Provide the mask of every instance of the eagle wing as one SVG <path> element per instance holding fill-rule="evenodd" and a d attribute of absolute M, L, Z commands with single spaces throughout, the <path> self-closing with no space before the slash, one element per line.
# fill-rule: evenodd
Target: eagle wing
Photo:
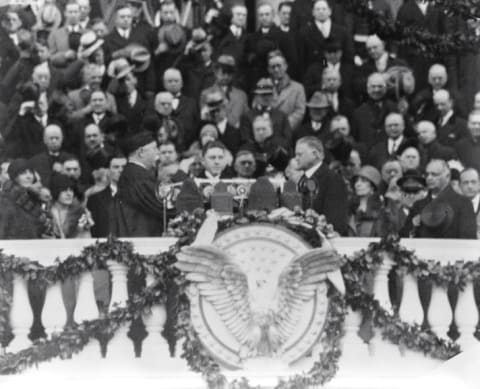
<path fill-rule="evenodd" d="M 304 303 L 312 299 L 315 295 L 318 287 L 320 283 L 325 281 L 327 277 L 327 273 L 331 272 L 339 268 L 339 261 L 338 254 L 331 249 L 322 248 L 318 248 L 301 255 L 294 259 L 281 274 L 279 278 L 278 289 L 279 296 L 277 310 L 274 323 L 275 330 L 273 336 L 275 336 L 277 342 L 282 344 L 291 337 L 298 323 L 302 309 Z"/>
<path fill-rule="evenodd" d="M 186 274 L 185 278 L 195 284 L 201 296 L 213 306 L 230 332 L 240 344 L 245 344 L 249 339 L 252 320 L 247 277 L 240 267 L 233 263 L 224 252 L 211 245 L 196 245 L 182 248 L 177 255 L 177 262 L 175 266 Z"/>

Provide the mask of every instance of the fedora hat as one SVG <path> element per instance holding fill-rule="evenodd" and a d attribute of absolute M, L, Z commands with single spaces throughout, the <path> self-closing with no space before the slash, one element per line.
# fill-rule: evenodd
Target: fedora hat
<path fill-rule="evenodd" d="M 253 94 L 265 95 L 269 95 L 274 93 L 274 86 L 272 81 L 268 78 L 262 78 L 257 82 L 256 87 L 253 92 L 255 93 Z"/>
<path fill-rule="evenodd" d="M 205 44 L 208 40 L 208 36 L 206 32 L 203 28 L 199 27 L 200 28 L 196 28 L 192 31 L 191 40 L 193 43 L 193 45 L 192 49 L 196 51 L 200 50 Z"/>
<path fill-rule="evenodd" d="M 223 54 L 219 56 L 216 62 L 217 66 L 220 66 L 230 68 L 234 68 L 236 67 L 236 63 L 235 58 L 231 55 Z"/>
<path fill-rule="evenodd" d="M 398 179 L 397 184 L 401 190 L 407 193 L 415 193 L 426 188 L 426 183 L 425 179 L 419 171 L 414 169 L 410 169 L 405 171 L 402 177 Z"/>
<path fill-rule="evenodd" d="M 178 23 L 175 23 L 165 26 L 164 31 L 164 40 L 168 45 L 171 49 L 179 48 L 183 47 L 186 43 L 186 35 L 184 30 L 181 25 L 177 24 Z"/>
<path fill-rule="evenodd" d="M 122 79 L 124 77 L 134 69 L 134 65 L 131 65 L 126 58 L 117 58 L 119 59 L 112 60 L 109 65 L 107 71 L 108 76 L 112 78 L 118 79 Z"/>
<path fill-rule="evenodd" d="M 353 177 L 355 180 L 357 177 L 361 177 L 366 179 L 372 183 L 375 187 L 376 188 L 378 188 L 381 182 L 381 175 L 379 171 L 374 167 L 369 165 L 366 165 L 360 168 L 360 169 Z"/>
<path fill-rule="evenodd" d="M 313 95 L 310 100 L 306 105 L 310 108 L 327 108 L 331 106 L 325 93 L 317 91 Z"/>
<path fill-rule="evenodd" d="M 103 39 L 99 39 L 96 34 L 92 31 L 86 31 L 81 35 L 80 40 L 80 45 L 79 50 L 84 57 L 89 57 L 99 48 L 103 45 L 104 41 Z"/>
<path fill-rule="evenodd" d="M 433 232 L 440 233 L 446 231 L 453 221 L 454 212 L 451 206 L 447 203 L 439 201 L 432 201 L 424 207 L 421 213 L 420 218 L 423 226 L 424 226 Z"/>
<path fill-rule="evenodd" d="M 60 11 L 55 5 L 51 4 L 45 4 L 41 11 L 40 18 L 42 25 L 49 29 L 55 29 L 59 27 L 62 21 L 62 16 Z"/>
<path fill-rule="evenodd" d="M 144 46 L 138 45 L 131 45 L 131 46 L 128 58 L 130 63 L 134 66 L 134 72 L 139 73 L 143 72 L 150 66 L 151 60 L 151 56 L 148 50 Z"/>

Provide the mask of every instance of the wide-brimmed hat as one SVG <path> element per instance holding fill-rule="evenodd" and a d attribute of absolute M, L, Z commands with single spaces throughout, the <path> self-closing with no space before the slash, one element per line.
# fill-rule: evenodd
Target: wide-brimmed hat
<path fill-rule="evenodd" d="M 196 51 L 200 50 L 203 46 L 204 47 L 208 40 L 208 36 L 206 32 L 203 28 L 199 27 L 200 28 L 196 28 L 192 31 L 191 40 L 193 43 L 192 49 Z"/>
<path fill-rule="evenodd" d="M 104 41 L 103 39 L 99 39 L 95 32 L 91 31 L 87 31 L 81 35 L 80 40 L 80 45 L 79 50 L 85 57 L 89 57 L 99 48 L 103 45 Z"/>
<path fill-rule="evenodd" d="M 381 182 L 381 173 L 375 167 L 368 165 L 366 165 L 361 167 L 359 171 L 353 176 L 353 179 L 356 179 L 357 177 L 361 177 L 366 179 L 372 183 L 375 187 L 376 188 L 378 188 Z"/>
<path fill-rule="evenodd" d="M 262 78 L 257 82 L 256 87 L 253 92 L 254 94 L 265 95 L 269 95 L 274 93 L 274 85 L 270 78 Z"/>
<path fill-rule="evenodd" d="M 131 45 L 129 54 L 128 58 L 131 64 L 134 65 L 134 72 L 139 73 L 144 72 L 150 66 L 151 60 L 151 56 L 147 48 L 143 46 L 139 45 Z"/>
<path fill-rule="evenodd" d="M 134 69 L 134 65 L 131 65 L 126 58 L 117 58 L 119 59 L 112 60 L 109 65 L 107 71 L 108 76 L 112 78 L 118 79 L 122 79 L 123 78 Z"/>
<path fill-rule="evenodd" d="M 405 171 L 402 177 L 398 179 L 397 184 L 399 188 L 403 191 L 407 193 L 415 193 L 426 188 L 426 182 L 423 176 L 418 170 L 414 169 L 410 169 Z"/>
<path fill-rule="evenodd" d="M 448 203 L 434 200 L 425 206 L 422 211 L 420 216 L 422 225 L 426 227 L 434 232 L 440 233 L 445 231 L 453 222 L 454 212 L 452 208 Z"/>
<path fill-rule="evenodd" d="M 310 100 L 306 105 L 310 108 L 327 108 L 331 106 L 330 101 L 329 103 L 328 98 L 325 93 L 317 91 L 313 95 Z"/>
<path fill-rule="evenodd" d="M 40 15 L 40 19 L 43 26 L 49 29 L 54 29 L 59 27 L 62 21 L 62 15 L 59 9 L 55 5 L 51 4 L 46 4 L 42 9 Z"/>

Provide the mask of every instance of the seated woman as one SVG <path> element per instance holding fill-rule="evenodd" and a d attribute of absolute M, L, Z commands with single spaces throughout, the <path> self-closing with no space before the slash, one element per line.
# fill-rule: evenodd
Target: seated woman
<path fill-rule="evenodd" d="M 365 165 L 361 168 L 353 178 L 353 186 L 354 194 L 350 205 L 349 232 L 349 236 L 368 237 L 382 236 L 383 232 L 383 202 L 378 193 L 378 188 L 381 181 L 381 176 L 379 171 L 372 166 Z"/>

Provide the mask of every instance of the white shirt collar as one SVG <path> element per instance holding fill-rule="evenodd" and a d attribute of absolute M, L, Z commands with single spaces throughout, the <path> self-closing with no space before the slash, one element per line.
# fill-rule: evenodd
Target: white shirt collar
<path fill-rule="evenodd" d="M 232 24 L 231 26 L 230 24 L 230 30 L 234 36 L 239 37 L 242 35 L 242 28 L 238 26 Z"/>
<path fill-rule="evenodd" d="M 442 117 L 441 125 L 444 126 L 453 115 L 453 110 L 451 110 L 448 112 Z"/>
<path fill-rule="evenodd" d="M 14 33 L 9 34 L 10 39 L 11 39 L 16 46 L 17 46 L 19 42 L 18 35 L 16 32 Z"/>
<path fill-rule="evenodd" d="M 112 197 L 115 196 L 118 191 L 118 189 L 117 185 L 115 185 L 111 183 L 110 183 L 109 187 L 110 187 Z"/>
<path fill-rule="evenodd" d="M 429 3 L 430 2 L 427 1 L 423 2 L 416 2 L 416 3 L 420 9 L 423 14 L 426 15 L 427 11 L 427 10 Z"/>
<path fill-rule="evenodd" d="M 473 205 L 474 211 L 475 213 L 479 212 L 480 200 L 480 194 L 477 194 L 476 196 L 471 199 Z"/>
<path fill-rule="evenodd" d="M 400 144 L 402 143 L 403 139 L 403 135 L 402 135 L 395 139 L 389 138 L 388 139 L 388 151 L 390 152 L 393 146 L 394 143 L 395 145 L 395 150 L 392 151 L 396 152 L 397 151 Z"/>
<path fill-rule="evenodd" d="M 305 171 L 305 173 L 304 173 L 307 178 L 311 178 L 315 172 L 319 169 L 322 164 L 322 161 L 318 163 Z"/>
<path fill-rule="evenodd" d="M 388 54 L 386 51 L 385 53 L 383 53 L 381 57 L 375 61 L 377 69 L 380 72 L 384 72 L 387 70 Z"/>
<path fill-rule="evenodd" d="M 224 119 L 216 125 L 219 132 L 219 133 L 223 135 L 225 133 L 227 124 L 228 122 L 226 117 L 225 119 Z"/>
<path fill-rule="evenodd" d="M 328 19 L 324 22 L 315 21 L 315 23 L 318 28 L 322 33 L 325 36 L 323 37 L 328 37 L 330 36 L 331 28 L 331 19 Z"/>
<path fill-rule="evenodd" d="M 215 176 L 209 172 L 210 171 L 205 170 L 205 175 L 207 179 L 218 180 L 220 180 L 220 175 Z"/>
<path fill-rule="evenodd" d="M 284 32 L 288 32 L 290 31 L 290 27 L 289 26 L 281 25 L 280 23 L 279 28 Z"/>
<path fill-rule="evenodd" d="M 145 168 L 143 169 L 147 169 L 145 165 L 142 163 L 138 161 L 134 160 L 129 160 L 129 162 L 136 165 Z"/>

